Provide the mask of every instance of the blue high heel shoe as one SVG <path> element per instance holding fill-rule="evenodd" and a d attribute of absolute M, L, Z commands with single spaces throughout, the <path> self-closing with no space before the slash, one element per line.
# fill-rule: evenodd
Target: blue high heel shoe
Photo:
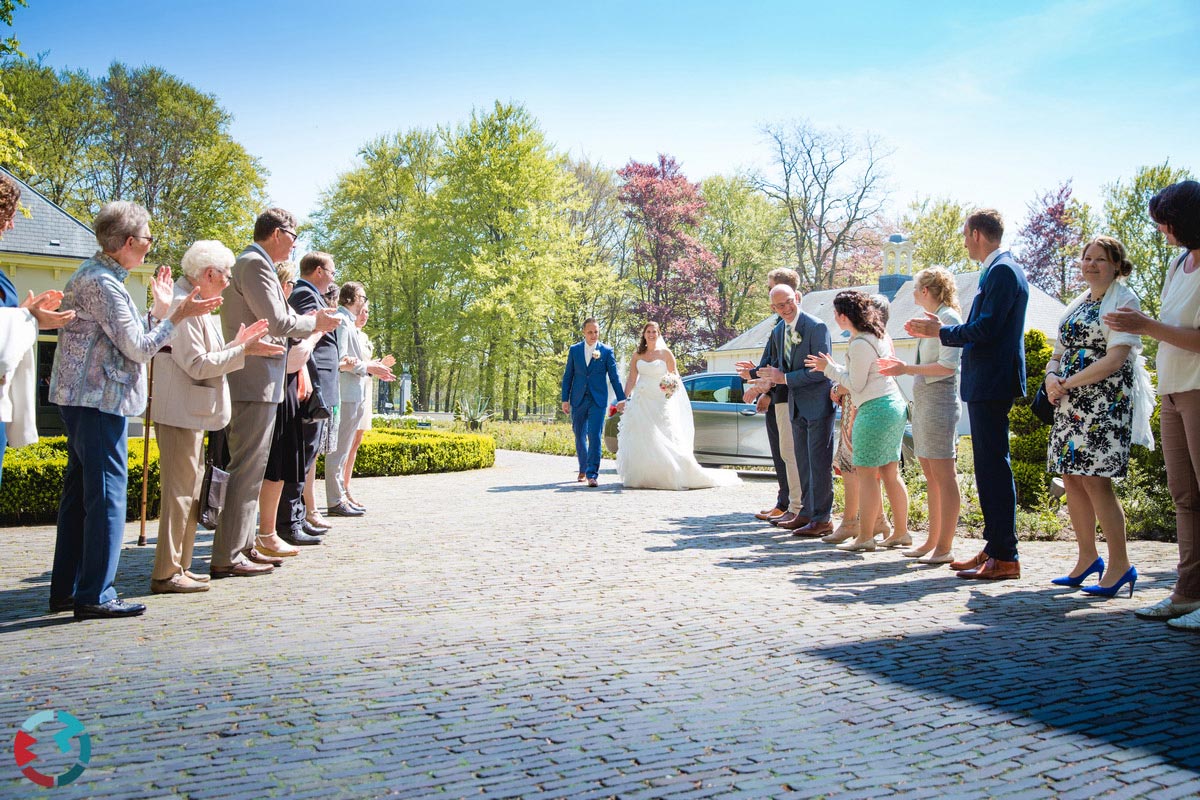
<path fill-rule="evenodd" d="M 1108 598 L 1115 597 L 1119 591 L 1125 584 L 1129 584 L 1129 597 L 1131 598 L 1133 594 L 1135 585 L 1138 575 L 1135 567 L 1131 566 L 1122 576 L 1117 583 L 1110 587 L 1101 587 L 1099 584 L 1091 586 L 1081 587 L 1081 591 L 1090 595 Z"/>
<path fill-rule="evenodd" d="M 1073 587 L 1080 587 L 1083 583 L 1091 574 L 1096 573 L 1098 582 L 1101 578 L 1105 568 L 1105 563 L 1103 559 L 1098 557 L 1083 573 L 1076 577 L 1066 576 L 1053 579 L 1050 582 L 1055 585 Z"/>

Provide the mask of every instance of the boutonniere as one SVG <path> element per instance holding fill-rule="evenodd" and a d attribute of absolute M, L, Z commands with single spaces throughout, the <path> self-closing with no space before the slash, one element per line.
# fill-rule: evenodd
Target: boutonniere
<path fill-rule="evenodd" d="M 601 355 L 598 344 L 597 347 L 593 349 L 592 354 L 592 360 L 596 360 L 600 358 Z"/>
<path fill-rule="evenodd" d="M 792 345 L 798 345 L 802 343 L 803 339 L 802 335 L 794 329 L 792 329 L 789 334 L 789 340 Z"/>

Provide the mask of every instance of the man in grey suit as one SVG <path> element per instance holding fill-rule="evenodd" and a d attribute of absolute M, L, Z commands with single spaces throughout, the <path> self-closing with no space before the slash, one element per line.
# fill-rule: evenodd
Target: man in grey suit
<path fill-rule="evenodd" d="M 216 578 L 252 576 L 272 572 L 273 566 L 249 560 L 256 528 L 257 503 L 267 463 L 277 408 L 284 394 L 286 356 L 246 356 L 244 368 L 227 376 L 232 403 L 232 414 L 228 432 L 230 478 L 226 501 L 214 535 L 211 560 L 211 577 Z M 285 346 L 287 337 L 304 337 L 315 331 L 334 331 L 340 321 L 335 310 L 326 309 L 305 315 L 295 314 L 287 304 L 273 265 L 288 258 L 297 238 L 295 217 L 281 208 L 270 208 L 260 214 L 255 223 L 253 244 L 246 248 L 235 262 L 221 312 L 223 330 L 227 340 L 233 340 L 240 327 L 265 318 L 270 336 L 262 340 Z"/>
<path fill-rule="evenodd" d="M 340 287 L 338 312 L 344 319 L 337 332 L 338 353 L 342 364 L 339 374 L 339 425 L 335 441 L 337 448 L 327 454 L 325 470 L 327 505 L 332 513 L 344 514 L 352 510 L 366 511 L 361 507 L 353 505 L 346 496 L 343 472 L 363 411 L 363 403 L 370 401 L 364 394 L 364 379 L 368 374 L 388 382 L 395 379 L 390 369 L 368 359 L 357 330 L 356 321 L 368 302 L 363 284 L 349 280 Z"/>
<path fill-rule="evenodd" d="M 804 367 L 806 355 L 832 352 L 831 337 L 827 326 L 816 317 L 800 310 L 800 296 L 789 286 L 777 285 L 770 291 L 771 306 L 782 318 L 771 334 L 783 355 L 783 367 L 765 366 L 757 371 L 758 376 L 788 387 L 788 406 L 801 484 L 802 508 L 795 518 L 778 526 L 792 531 L 794 536 L 822 536 L 833 531 L 831 519 L 833 500 L 832 465 L 834 438 L 834 405 L 830 396 L 832 382 L 821 372 Z"/>

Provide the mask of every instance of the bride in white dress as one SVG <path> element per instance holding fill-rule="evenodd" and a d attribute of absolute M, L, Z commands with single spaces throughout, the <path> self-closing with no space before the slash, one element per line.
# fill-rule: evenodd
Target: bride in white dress
<path fill-rule="evenodd" d="M 624 390 L 628 400 L 618 424 L 617 472 L 625 487 L 676 490 L 705 488 L 741 483 L 735 471 L 702 468 L 693 456 L 694 426 L 690 403 L 676 369 L 674 356 L 661 340 L 657 323 L 649 321 L 643 328 L 641 341 L 632 361 Z"/>

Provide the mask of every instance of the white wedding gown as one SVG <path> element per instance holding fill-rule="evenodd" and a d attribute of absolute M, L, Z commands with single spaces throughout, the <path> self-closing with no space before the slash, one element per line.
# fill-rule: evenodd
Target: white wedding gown
<path fill-rule="evenodd" d="M 664 360 L 639 361 L 637 385 L 619 421 L 618 432 L 617 471 L 625 487 L 676 490 L 707 488 L 740 483 L 740 479 L 734 471 L 704 468 L 693 458 L 694 426 L 690 402 L 681 383 L 670 398 L 666 397 L 659 384 L 668 371 Z"/>

